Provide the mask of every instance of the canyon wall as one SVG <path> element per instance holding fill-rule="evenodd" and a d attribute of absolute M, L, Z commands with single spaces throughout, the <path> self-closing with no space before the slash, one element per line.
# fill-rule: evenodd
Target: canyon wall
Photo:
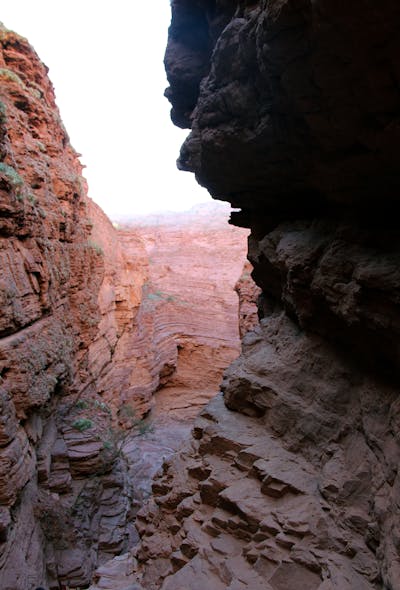
<path fill-rule="evenodd" d="M 247 244 L 248 230 L 227 225 L 229 213 L 227 207 L 206 204 L 197 211 L 155 216 L 112 225 L 98 206 L 91 201 L 88 206 L 88 213 L 92 223 L 91 240 L 103 251 L 105 272 L 99 294 L 101 318 L 97 335 L 89 347 L 89 365 L 94 376 L 91 386 L 111 408 L 116 419 L 122 427 L 128 427 L 131 421 L 129 414 L 133 409 L 137 418 L 148 413 L 153 405 L 153 393 L 166 387 L 179 393 L 179 389 L 199 390 L 212 396 L 218 389 L 223 370 L 239 353 L 240 344 L 238 326 L 238 297 L 235 292 L 235 285 L 242 272 Z M 254 313 L 255 306 L 249 295 L 250 310 Z M 246 284 L 251 282 L 248 273 L 243 275 Z"/>
<path fill-rule="evenodd" d="M 400 188 L 399 148 L 399 42 L 400 4 L 391 0 L 373 4 L 362 0 L 350 3 L 325 0 L 249 0 L 241 2 L 173 0 L 166 62 L 173 123 L 192 130 L 181 151 L 179 167 L 193 172 L 214 197 L 229 201 L 241 210 L 231 216 L 234 224 L 250 227 L 249 257 L 254 266 L 253 275 L 262 292 L 259 303 L 260 326 L 243 338 L 242 354 L 226 371 L 221 394 L 207 406 L 193 428 L 193 437 L 183 452 L 166 462 L 153 487 L 154 496 L 138 516 L 137 525 L 143 538 L 130 557 L 129 580 L 135 588 L 155 589 L 272 590 L 398 590 L 400 586 L 399 540 L 399 416 L 398 386 L 400 307 L 400 248 L 395 212 Z M 99 576 L 99 588 L 114 588 L 103 580 Z"/>
<path fill-rule="evenodd" d="M 132 524 L 132 487 L 121 445 L 129 432 L 153 406 L 153 393 L 167 384 L 174 393 L 184 386 L 210 393 L 216 390 L 223 369 L 238 353 L 238 306 L 233 287 L 242 270 L 247 230 L 227 226 L 216 211 L 200 225 L 191 217 L 184 227 L 129 227 L 118 232 L 99 207 L 89 199 L 81 165 L 61 121 L 45 66 L 25 39 L 0 26 L 0 306 L 0 585 L 3 590 L 28 590 L 39 585 L 54 589 L 88 585 L 94 566 L 127 549 L 135 534 Z M 219 246 L 215 256 L 209 244 L 214 240 Z M 206 277 L 195 287 L 200 271 Z"/>
<path fill-rule="evenodd" d="M 152 324 L 150 350 L 155 348 L 160 358 L 153 365 L 161 376 L 156 387 L 183 388 L 197 390 L 207 390 L 214 393 L 218 390 L 222 372 L 239 353 L 240 345 L 238 326 L 238 298 L 234 290 L 236 282 L 242 273 L 247 245 L 247 230 L 227 225 L 229 213 L 226 207 L 205 205 L 192 212 L 170 215 L 160 219 L 158 224 L 147 223 L 120 231 L 124 245 L 130 242 L 132 231 L 144 242 L 149 262 L 148 278 L 143 290 L 143 301 L 141 313 L 147 318 L 147 325 Z"/>
<path fill-rule="evenodd" d="M 111 410 L 98 393 L 106 376 L 109 351 L 116 347 L 121 328 L 113 309 L 116 289 L 122 292 L 120 299 L 134 299 L 130 289 L 120 278 L 124 271 L 123 267 L 110 276 L 103 251 L 94 240 L 92 213 L 94 206 L 87 197 L 81 166 L 60 119 L 46 69 L 26 40 L 1 26 L 0 33 L 0 275 L 1 316 L 0 321 L 0 387 L 1 407 L 0 436 L 0 585 L 5 590 L 25 590 L 43 583 L 50 588 L 59 588 L 59 582 L 82 584 L 88 581 L 99 554 L 113 555 L 122 549 L 128 535 L 126 528 L 130 492 L 123 461 L 113 455 L 114 447 L 105 445 L 112 425 Z M 97 222 L 96 232 L 104 233 L 110 224 L 104 217 Z M 108 349 L 98 361 L 100 348 Z M 113 293 L 107 292 L 107 280 Z"/>

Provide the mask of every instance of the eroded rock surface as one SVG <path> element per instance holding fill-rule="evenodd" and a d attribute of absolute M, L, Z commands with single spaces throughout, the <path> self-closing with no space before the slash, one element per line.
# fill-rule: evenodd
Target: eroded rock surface
<path fill-rule="evenodd" d="M 227 200 L 243 210 L 231 216 L 234 222 L 251 228 L 249 251 L 255 278 L 262 291 L 259 307 L 262 325 L 244 338 L 242 354 L 225 373 L 223 394 L 206 407 L 185 450 L 166 463 L 153 487 L 154 497 L 139 515 L 137 524 L 142 540 L 134 552 L 129 581 L 147 590 L 211 587 L 216 590 L 299 590 L 399 589 L 398 528 L 399 474 L 398 390 L 400 294 L 400 243 L 392 221 L 400 186 L 398 161 L 399 111 L 398 71 L 400 10 L 397 2 L 343 4 L 328 0 L 267 0 L 238 2 L 172 1 L 172 22 L 166 60 L 173 121 L 192 130 L 181 151 L 180 167 L 192 171 L 216 198 Z"/>
<path fill-rule="evenodd" d="M 131 522 L 140 494 L 132 495 L 132 484 L 140 486 L 141 474 L 126 463 L 122 449 L 129 427 L 141 427 L 141 416 L 151 410 L 153 392 L 169 383 L 169 394 L 179 396 L 187 385 L 198 389 L 193 406 L 199 409 L 218 382 L 224 366 L 238 354 L 237 300 L 232 288 L 241 270 L 246 231 L 225 225 L 220 250 L 214 257 L 209 246 L 214 221 L 198 233 L 195 227 L 185 241 L 184 231 L 170 228 L 169 237 L 154 241 L 155 228 L 149 227 L 142 234 L 134 229 L 117 232 L 102 211 L 88 198 L 81 165 L 62 124 L 47 70 L 26 40 L 0 26 L 0 298 L 0 585 L 3 590 L 27 590 L 40 585 L 53 589 L 88 585 L 94 566 L 126 550 L 137 536 Z M 208 276 L 195 297 L 191 295 L 199 269 L 199 251 L 209 254 L 202 269 Z M 138 447 L 134 428 L 131 449 Z M 201 312 L 206 301 L 210 310 L 202 316 Z M 172 268 L 173 278 L 164 278 Z"/>
<path fill-rule="evenodd" d="M 0 27 L 0 156 L 0 281 L 1 287 L 0 358 L 2 418 L 1 422 L 0 475 L 1 528 L 0 567 L 1 587 L 8 590 L 23 590 L 46 582 L 58 589 L 58 577 L 63 578 L 67 567 L 53 541 L 64 525 L 60 494 L 72 492 L 74 471 L 82 469 L 92 473 L 87 448 L 80 458 L 72 456 L 63 436 L 63 420 L 58 411 L 66 395 L 76 395 L 88 381 L 88 348 L 97 331 L 97 325 L 100 318 L 97 297 L 104 271 L 103 258 L 91 242 L 84 181 L 81 175 L 81 166 L 61 122 L 45 67 L 25 40 Z M 78 568 L 86 558 L 83 553 L 73 567 Z M 90 558 L 87 562 L 88 571 L 78 580 L 86 579 L 90 571 Z M 79 547 L 80 538 L 72 541 Z"/>
<path fill-rule="evenodd" d="M 0 320 L 0 587 L 5 590 L 27 590 L 40 585 L 58 589 L 60 583 L 81 587 L 89 582 L 93 568 L 101 557 L 115 555 L 125 548 L 130 532 L 127 522 L 131 499 L 126 465 L 117 452 L 119 433 L 112 420 L 112 408 L 101 394 L 112 381 L 117 408 L 122 397 L 117 395 L 125 384 L 111 373 L 111 359 L 126 325 L 130 328 L 140 302 L 142 278 L 141 264 L 136 263 L 128 282 L 126 266 L 112 225 L 87 197 L 81 166 L 61 122 L 46 69 L 26 40 L 1 26 L 0 31 L 0 300 L 2 313 Z M 97 240 L 98 235 L 103 235 L 104 250 Z M 141 250 L 137 248 L 135 262 L 140 261 Z M 122 302 L 129 309 L 121 313 Z"/>
<path fill-rule="evenodd" d="M 153 500 L 139 513 L 136 525 L 143 538 L 134 553 L 137 560 L 134 580 L 146 589 L 182 587 L 243 588 L 342 588 L 347 589 L 384 587 L 380 575 L 398 580 L 394 532 L 397 521 L 393 519 L 397 448 L 396 437 L 391 430 L 392 418 L 397 406 L 397 389 L 372 380 L 343 359 L 317 336 L 305 335 L 283 313 L 262 321 L 260 328 L 246 336 L 241 357 L 228 370 L 223 386 L 226 404 L 239 412 L 228 412 L 221 396 L 212 401 L 195 423 L 192 440 L 185 451 L 168 461 L 153 486 Z"/>
<path fill-rule="evenodd" d="M 239 329 L 241 340 L 245 336 L 247 332 L 253 329 L 257 326 L 259 321 L 257 305 L 258 300 L 261 294 L 261 290 L 250 276 L 253 269 L 252 265 L 246 260 L 242 273 L 235 286 L 235 291 L 237 292 L 239 299 Z"/>
<path fill-rule="evenodd" d="M 152 339 L 148 346 L 135 344 L 143 360 L 143 352 L 147 347 L 149 356 L 155 349 L 157 356 L 148 363 L 153 369 L 153 374 L 158 380 L 153 382 L 153 390 L 164 386 L 217 391 L 223 370 L 239 354 L 240 346 L 238 326 L 238 299 L 234 290 L 235 284 L 241 273 L 246 250 L 247 231 L 227 225 L 228 213 L 226 208 L 207 205 L 192 213 L 172 215 L 161 218 L 158 224 L 143 224 L 120 230 L 121 240 L 127 250 L 133 237 L 138 236 L 143 241 L 149 261 L 147 280 L 143 287 L 143 299 L 140 324 L 148 327 L 148 337 Z M 147 337 L 138 327 L 138 336 Z"/>
<path fill-rule="evenodd" d="M 397 151 L 398 133 L 398 56 L 400 51 L 397 31 L 400 7 L 392 0 L 385 0 L 376 7 L 362 0 L 346 7 L 332 1 L 284 0 L 250 0 L 231 2 L 201 0 L 196 3 L 185 0 L 172 3 L 173 18 L 165 63 L 170 84 L 167 94 L 173 104 L 173 120 L 183 120 L 192 131 L 182 150 L 180 166 L 195 172 L 198 179 L 216 198 L 224 198 L 245 211 L 238 217 L 247 224 L 249 215 L 254 226 L 261 211 L 271 220 L 273 214 L 288 217 L 326 212 L 333 213 L 339 208 L 360 218 L 371 214 L 385 218 L 396 205 L 399 182 Z M 181 100 L 192 88 L 196 82 L 197 94 L 183 106 Z M 201 79 L 187 76 L 188 70 L 195 74 L 199 60 L 203 60 Z M 198 35 L 190 35 L 186 24 L 188 19 Z M 375 206 L 377 193 L 380 197 L 379 212 Z M 197 41 L 206 37 L 207 43 Z"/>

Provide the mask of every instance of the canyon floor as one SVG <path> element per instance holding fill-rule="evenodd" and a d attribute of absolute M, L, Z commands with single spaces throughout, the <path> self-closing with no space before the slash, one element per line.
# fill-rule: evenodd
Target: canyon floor
<path fill-rule="evenodd" d="M 181 449 L 184 443 L 188 439 L 196 417 L 202 409 L 218 392 L 214 390 L 194 390 L 187 388 L 170 387 L 160 390 L 155 395 L 155 404 L 150 414 L 144 421 L 142 434 L 132 436 L 128 435 L 123 447 L 123 453 L 129 465 L 129 476 L 132 484 L 134 501 L 140 506 L 150 496 L 153 477 L 160 468 L 165 460 L 170 458 L 173 453 Z"/>

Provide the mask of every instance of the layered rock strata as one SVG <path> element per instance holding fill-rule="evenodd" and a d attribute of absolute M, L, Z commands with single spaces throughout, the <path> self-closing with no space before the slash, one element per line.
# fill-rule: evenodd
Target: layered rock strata
<path fill-rule="evenodd" d="M 215 387 L 224 366 L 238 353 L 238 343 L 235 296 L 232 289 L 242 264 L 245 230 L 225 227 L 226 244 L 217 257 L 225 281 L 221 291 L 214 261 L 209 254 L 205 267 L 209 277 L 203 284 L 199 301 L 191 295 L 195 279 L 194 252 L 207 250 L 212 228 L 197 235 L 194 228 L 184 249 L 184 230 L 171 230 L 172 243 L 162 240 L 169 257 L 178 252 L 172 285 L 162 282 L 170 270 L 161 247 L 153 244 L 151 234 L 156 228 L 147 228 L 141 237 L 134 228 L 118 233 L 100 209 L 88 198 L 82 168 L 60 119 L 46 69 L 26 40 L 1 26 L 0 31 L 0 300 L 1 310 L 0 331 L 0 587 L 5 590 L 26 590 L 39 584 L 55 590 L 60 584 L 78 587 L 88 585 L 94 566 L 127 548 L 135 534 L 132 524 L 132 487 L 122 449 L 128 434 L 124 430 L 141 425 L 141 416 L 152 408 L 152 393 L 169 382 L 179 394 L 179 387 L 201 387 L 198 400 Z M 199 320 L 202 303 L 216 299 L 215 308 Z M 212 369 L 199 371 L 193 357 L 202 362 L 212 359 Z M 178 286 L 187 290 L 184 301 Z M 232 293 L 225 296 L 223 290 L 228 286 Z M 150 249 L 157 260 L 150 261 Z M 210 334 L 218 324 L 218 334 Z"/>
<path fill-rule="evenodd" d="M 88 199 L 81 166 L 61 122 L 46 69 L 26 40 L 2 27 L 0 33 L 0 291 L 2 314 L 0 320 L 0 390 L 1 408 L 0 431 L 0 586 L 5 590 L 24 590 L 40 584 L 59 589 L 59 582 L 77 586 L 87 584 L 100 554 L 113 555 L 125 547 L 129 532 L 126 521 L 130 506 L 130 488 L 124 464 L 117 452 L 118 434 L 111 421 L 112 410 L 101 395 L 111 366 L 110 361 L 125 326 L 139 306 L 141 294 L 141 267 L 137 264 L 134 287 L 123 281 L 126 272 L 121 251 L 116 248 L 111 224 Z M 96 240 L 97 234 L 108 235 L 116 269 L 110 273 L 111 262 L 105 262 L 105 252 Z M 117 317 L 123 302 L 129 302 L 128 318 Z M 122 386 L 113 373 L 114 393 Z"/>
<path fill-rule="evenodd" d="M 133 236 L 140 236 L 144 244 L 149 262 L 147 280 L 143 287 L 143 302 L 140 309 L 141 325 L 148 326 L 147 338 L 151 340 L 148 345 L 136 345 L 136 350 L 156 351 L 157 356 L 149 363 L 157 380 L 152 383 L 153 388 L 170 387 L 197 390 L 217 391 L 223 370 L 239 354 L 238 299 L 234 290 L 235 284 L 241 273 L 246 250 L 247 230 L 230 226 L 226 223 L 229 214 L 224 207 L 206 206 L 197 212 L 167 216 L 160 219 L 158 224 L 142 224 L 119 232 L 126 250 Z M 138 336 L 147 337 L 143 330 L 137 330 Z"/>
<path fill-rule="evenodd" d="M 128 406 L 137 413 L 138 417 L 148 412 L 151 406 L 151 397 L 158 384 L 158 376 L 160 369 L 151 353 L 156 347 L 151 340 L 151 332 L 142 317 L 143 290 L 148 281 L 149 267 L 148 256 L 140 236 L 132 230 L 129 241 L 124 240 L 100 208 L 94 203 L 90 201 L 88 211 L 92 223 L 91 238 L 103 255 L 104 263 L 104 277 L 99 291 L 98 302 L 101 315 L 97 333 L 88 349 L 88 365 L 92 373 L 91 383 L 85 391 L 99 394 L 101 398 L 111 408 L 115 419 L 122 406 Z"/>
<path fill-rule="evenodd" d="M 97 335 L 89 347 L 89 366 L 92 373 L 91 383 L 85 390 L 99 393 L 109 406 L 121 426 L 129 426 L 132 410 L 137 418 L 148 413 L 154 404 L 153 393 L 165 387 L 181 389 L 216 391 L 224 369 L 239 354 L 238 311 L 238 298 L 234 291 L 235 283 L 241 272 L 246 249 L 247 230 L 229 226 L 226 222 L 229 214 L 226 207 L 208 205 L 202 208 L 199 216 L 190 212 L 173 215 L 162 215 L 155 221 L 150 218 L 117 225 L 117 231 L 99 208 L 91 201 L 88 211 L 92 224 L 91 239 L 104 253 L 104 275 L 98 298 L 101 316 Z M 249 310 L 255 309 L 249 293 Z M 244 277 L 248 284 L 252 282 L 247 273 Z"/>
<path fill-rule="evenodd" d="M 249 254 L 262 293 L 259 306 L 261 325 L 244 338 L 241 357 L 225 372 L 222 397 L 211 402 L 195 425 L 186 450 L 167 463 L 153 487 L 154 497 L 137 521 L 142 537 L 130 565 L 130 580 L 145 590 L 187 588 L 290 590 L 301 588 L 320 590 L 379 590 L 400 588 L 397 505 L 399 498 L 398 368 L 400 312 L 400 243 L 393 223 L 400 182 L 397 151 L 399 135 L 399 4 L 390 0 L 374 5 L 362 1 L 346 5 L 328 0 L 269 0 L 236 2 L 172 1 L 172 21 L 166 59 L 173 121 L 192 130 L 181 151 L 180 166 L 193 172 L 212 194 L 242 209 L 231 217 L 234 223 L 251 227 Z"/>
<path fill-rule="evenodd" d="M 136 250 L 131 247 L 138 238 L 142 241 L 148 260 L 147 278 L 142 288 L 142 301 L 130 338 L 129 357 L 124 366 L 130 367 L 135 377 L 135 384 L 144 398 L 146 391 L 152 409 L 145 422 L 152 428 L 144 436 L 127 442 L 123 450 L 128 459 L 135 500 L 139 506 L 151 491 L 151 478 L 162 463 L 162 459 L 181 447 L 182 441 L 190 431 L 194 418 L 200 410 L 217 392 L 224 368 L 239 354 L 238 299 L 233 288 L 241 270 L 245 253 L 247 231 L 227 225 L 229 208 L 220 203 L 211 203 L 196 207 L 194 211 L 156 216 L 133 221 L 117 230 L 126 256 Z M 257 309 L 245 284 L 253 283 L 248 274 L 243 273 L 241 281 L 248 297 L 246 311 Z M 121 425 L 129 424 L 132 418 L 126 411 L 129 406 L 122 405 L 118 414 Z M 135 374 L 136 356 L 143 369 Z M 118 348 L 112 364 L 118 360 Z"/>

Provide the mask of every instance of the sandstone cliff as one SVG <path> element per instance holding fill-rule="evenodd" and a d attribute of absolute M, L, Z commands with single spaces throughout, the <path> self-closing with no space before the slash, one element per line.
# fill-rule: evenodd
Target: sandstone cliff
<path fill-rule="evenodd" d="M 126 517 L 129 507 L 129 489 L 123 464 L 102 442 L 111 425 L 110 410 L 97 394 L 104 371 L 96 362 L 95 343 L 108 338 L 109 346 L 115 346 L 116 337 L 104 323 L 105 262 L 103 253 L 91 235 L 93 222 L 90 217 L 93 206 L 87 198 L 81 166 L 61 122 L 46 69 L 26 40 L 1 26 L 0 31 L 0 291 L 2 315 L 0 321 L 0 395 L 1 399 L 0 444 L 0 585 L 5 590 L 24 590 L 43 583 L 52 588 L 59 588 L 59 582 L 82 584 L 88 581 L 99 551 L 114 553 L 120 551 L 127 536 Z M 110 501 L 115 505 L 110 513 Z"/>
<path fill-rule="evenodd" d="M 228 213 L 225 208 L 204 206 L 202 216 L 199 212 L 162 217 L 157 225 L 145 224 L 120 231 L 125 246 L 131 241 L 132 231 L 144 242 L 149 262 L 148 278 L 143 288 L 143 301 L 141 312 L 146 319 L 143 323 L 151 326 L 149 350 L 155 349 L 158 355 L 157 362 L 153 360 L 152 365 L 161 376 L 155 385 L 159 388 L 163 386 L 217 392 L 223 371 L 239 353 L 238 310 L 238 298 L 234 291 L 235 284 L 241 273 L 247 245 L 247 231 L 227 224 Z"/>
<path fill-rule="evenodd" d="M 283 590 L 358 590 L 400 589 L 399 536 L 399 414 L 398 389 L 400 306 L 399 239 L 394 216 L 400 184 L 398 153 L 399 131 L 399 4 L 393 1 L 340 3 L 329 0 L 260 0 L 239 2 L 174 0 L 166 59 L 173 122 L 192 130 L 181 151 L 179 167 L 195 172 L 197 179 L 217 198 L 228 200 L 242 210 L 232 216 L 234 222 L 251 228 L 249 251 L 256 281 L 261 288 L 260 326 L 244 338 L 241 357 L 226 371 L 222 396 L 210 403 L 196 423 L 186 450 L 165 464 L 153 487 L 154 497 L 137 518 L 142 540 L 131 559 L 129 580 L 146 589 Z"/>
<path fill-rule="evenodd" d="M 165 236 L 159 227 L 132 228 L 117 232 L 105 215 L 88 197 L 82 167 L 61 122 L 46 69 L 26 40 L 1 26 L 0 31 L 0 429 L 0 585 L 3 590 L 29 590 L 40 583 L 53 590 L 64 584 L 74 587 L 88 585 L 94 566 L 127 548 L 132 535 L 132 487 L 121 445 L 126 436 L 119 428 L 129 429 L 153 406 L 152 393 L 168 384 L 173 392 L 185 387 L 202 390 L 198 398 L 215 391 L 223 369 L 238 353 L 237 300 L 232 288 L 243 264 L 246 230 L 225 226 L 217 240 L 219 252 L 213 256 L 209 245 L 214 229 L 207 218 L 207 227 L 170 227 Z M 193 295 L 200 268 L 199 251 L 206 278 Z"/>
<path fill-rule="evenodd" d="M 248 231 L 227 225 L 228 214 L 226 207 L 204 206 L 200 215 L 190 212 L 158 217 L 156 222 L 150 218 L 117 225 L 117 232 L 100 208 L 90 201 L 88 211 L 92 224 L 91 239 L 104 253 L 104 276 L 99 293 L 101 319 L 96 337 L 89 346 L 89 365 L 92 375 L 90 385 L 85 388 L 98 393 L 109 406 L 121 426 L 129 426 L 129 409 L 134 410 L 137 417 L 148 413 L 153 404 L 152 393 L 165 387 L 180 389 L 208 391 L 211 396 L 217 391 L 224 368 L 239 355 L 238 298 L 234 291 L 235 284 L 242 271 Z M 248 294 L 250 309 L 254 310 L 254 303 Z"/>

